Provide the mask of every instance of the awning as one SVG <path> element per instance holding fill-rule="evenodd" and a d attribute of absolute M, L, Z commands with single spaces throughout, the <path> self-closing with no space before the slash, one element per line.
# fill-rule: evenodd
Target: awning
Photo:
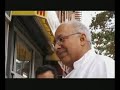
<path fill-rule="evenodd" d="M 54 41 L 54 33 L 59 24 L 60 24 L 57 16 L 55 11 L 12 11 L 12 16 L 34 16 L 34 18 L 38 25 L 44 29 L 42 30 L 45 36 L 47 37 L 48 41 L 48 43 L 49 41 L 52 49 L 52 45 Z M 56 54 L 52 54 L 51 56 L 51 60 L 58 60 L 58 58 L 54 55 Z"/>
<path fill-rule="evenodd" d="M 15 16 L 35 16 L 35 18 L 38 24 L 39 25 L 43 27 L 45 31 L 43 31 L 43 32 L 50 41 L 52 44 L 54 40 L 54 37 L 51 29 L 48 23 L 47 18 L 47 11 L 12 11 L 12 15 Z M 46 33 L 46 31 L 47 31 L 47 32 Z"/>
<path fill-rule="evenodd" d="M 44 18 L 46 17 L 46 11 L 12 11 L 12 15 L 19 16 L 36 16 Z"/>

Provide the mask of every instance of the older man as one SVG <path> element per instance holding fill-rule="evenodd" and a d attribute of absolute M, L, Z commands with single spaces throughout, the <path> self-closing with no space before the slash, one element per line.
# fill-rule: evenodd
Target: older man
<path fill-rule="evenodd" d="M 69 22 L 61 24 L 57 29 L 55 33 L 55 41 L 54 43 L 55 47 L 55 51 L 58 56 L 62 62 L 64 64 L 72 69 L 65 77 L 66 78 L 114 78 L 115 76 L 115 64 L 114 60 L 106 56 L 96 54 L 91 48 L 91 34 L 89 30 L 81 23 L 77 21 L 69 21 Z"/>

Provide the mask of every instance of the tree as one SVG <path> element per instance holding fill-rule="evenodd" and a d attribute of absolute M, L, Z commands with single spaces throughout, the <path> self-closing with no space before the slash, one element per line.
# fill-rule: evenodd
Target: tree
<path fill-rule="evenodd" d="M 102 12 L 96 15 L 97 16 L 92 18 L 92 22 L 90 26 L 91 31 L 92 35 L 92 43 L 94 46 L 96 53 L 101 54 L 107 55 L 108 56 L 114 59 L 115 55 L 115 45 L 114 41 L 115 37 L 115 12 L 111 11 L 106 11 Z"/>

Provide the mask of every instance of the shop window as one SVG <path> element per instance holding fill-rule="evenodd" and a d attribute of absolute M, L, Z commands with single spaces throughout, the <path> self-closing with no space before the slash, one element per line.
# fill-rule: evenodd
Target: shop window
<path fill-rule="evenodd" d="M 30 75 L 31 66 L 32 56 L 32 50 L 23 40 L 18 37 L 17 36 L 16 47 L 16 56 L 14 64 L 14 68 L 13 68 L 17 74 L 18 74 L 24 77 L 24 78 L 28 78 Z"/>
<path fill-rule="evenodd" d="M 34 75 L 35 77 L 35 72 L 38 67 L 43 65 L 43 60 L 42 56 L 38 53 L 35 53 L 35 58 L 34 71 Z"/>

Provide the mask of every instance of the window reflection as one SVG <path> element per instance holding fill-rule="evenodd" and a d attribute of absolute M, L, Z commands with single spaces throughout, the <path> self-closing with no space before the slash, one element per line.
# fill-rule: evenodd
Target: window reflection
<path fill-rule="evenodd" d="M 28 45 L 19 38 L 17 38 L 17 45 L 16 43 L 17 47 L 17 56 L 15 64 L 16 62 L 16 72 L 26 78 L 28 78 L 30 73 L 30 65 L 32 58 L 32 51 Z"/>

